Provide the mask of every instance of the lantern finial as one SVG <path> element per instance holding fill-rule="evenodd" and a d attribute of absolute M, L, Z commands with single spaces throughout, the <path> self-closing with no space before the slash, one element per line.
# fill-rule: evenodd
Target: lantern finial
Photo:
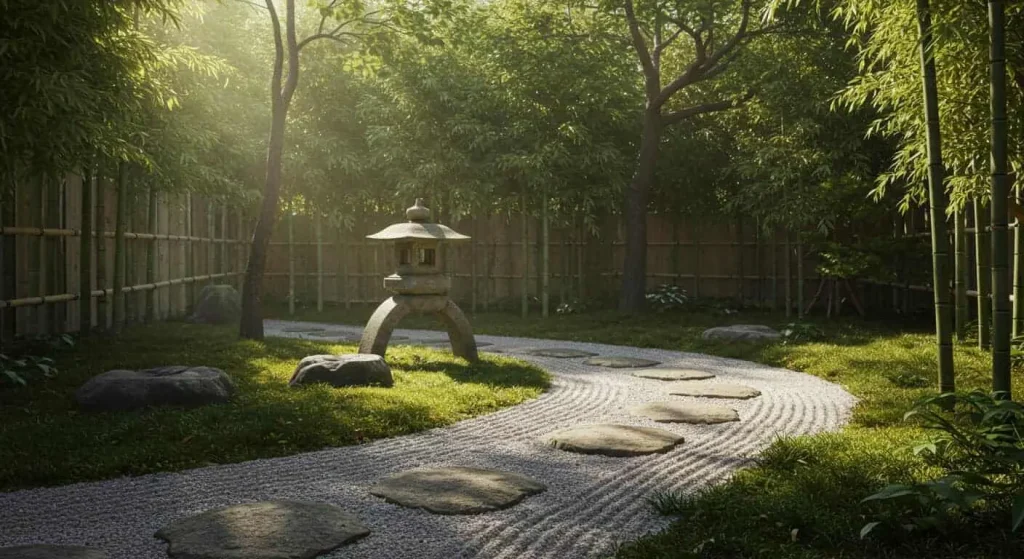
<path fill-rule="evenodd" d="M 423 198 L 417 198 L 413 206 L 409 207 L 406 211 L 407 219 L 411 222 L 429 222 L 431 215 L 431 210 L 423 205 Z"/>

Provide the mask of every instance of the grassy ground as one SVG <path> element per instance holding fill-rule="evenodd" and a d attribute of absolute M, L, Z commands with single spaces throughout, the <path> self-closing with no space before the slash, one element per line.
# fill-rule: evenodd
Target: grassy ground
<path fill-rule="evenodd" d="M 924 465 L 906 449 L 922 432 L 902 421 L 903 414 L 921 397 L 931 394 L 936 372 L 934 339 L 927 326 L 851 319 L 811 322 L 821 331 L 815 339 L 766 346 L 726 345 L 701 341 L 700 332 L 713 325 L 755 323 L 784 327 L 788 319 L 765 313 L 726 314 L 714 312 L 667 314 L 630 318 L 610 312 L 522 319 L 508 314 L 484 313 L 470 317 L 477 333 L 587 341 L 706 353 L 743 359 L 810 373 L 841 385 L 861 400 L 848 427 L 836 434 L 778 440 L 760 458 L 756 466 L 740 472 L 730 481 L 701 494 L 651 496 L 659 511 L 680 518 L 666 531 L 621 546 L 619 559 L 646 559 L 700 557 L 733 558 L 934 558 L 1024 557 L 1021 538 L 1007 535 L 1008 518 L 980 515 L 941 534 L 920 535 L 881 531 L 861 541 L 859 529 L 877 515 L 877 510 L 859 501 L 887 484 L 927 476 Z M 989 357 L 968 342 L 956 347 L 957 382 L 963 390 L 989 387 Z M 293 319 L 362 324 L 372 309 L 328 309 L 323 314 L 302 309 Z M 432 319 L 411 317 L 402 327 L 439 327 Z M 1014 387 L 1017 394 L 1024 390 L 1024 379 L 1017 374 Z M 284 308 L 272 308 L 271 313 L 280 318 L 288 317 Z"/>
<path fill-rule="evenodd" d="M 308 354 L 355 352 L 355 346 L 300 340 L 270 339 L 263 343 L 238 341 L 234 326 L 224 328 L 174 323 L 132 328 L 116 338 L 94 338 L 55 355 L 60 375 L 22 388 L 0 387 L 0 490 L 59 484 L 241 461 L 360 443 L 448 424 L 537 397 L 549 383 L 545 372 L 515 360 L 487 356 L 479 365 L 470 366 L 441 351 L 395 346 L 387 354 L 396 380 L 393 388 L 332 388 L 325 386 L 287 387 L 296 362 Z M 236 382 L 238 392 L 231 403 L 188 410 L 165 408 L 140 412 L 87 414 L 76 411 L 73 390 L 93 374 L 114 368 L 142 368 L 168 364 L 202 364 L 227 370 Z"/>

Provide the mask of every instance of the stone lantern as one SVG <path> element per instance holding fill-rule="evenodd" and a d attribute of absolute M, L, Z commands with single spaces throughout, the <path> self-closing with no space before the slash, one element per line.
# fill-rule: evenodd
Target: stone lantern
<path fill-rule="evenodd" d="M 430 222 L 431 211 L 422 205 L 422 199 L 417 199 L 414 205 L 406 210 L 408 222 L 395 224 L 366 237 L 373 240 L 394 242 L 397 272 L 383 279 L 385 289 L 395 294 L 377 308 L 364 329 L 358 352 L 384 356 L 393 330 L 401 319 L 411 312 L 437 314 L 445 324 L 454 354 L 470 361 L 478 360 L 477 347 L 468 321 L 461 309 L 449 298 L 450 280 L 446 275 L 439 257 L 438 250 L 442 242 L 470 240 L 468 236 L 456 232 L 447 226 Z"/>

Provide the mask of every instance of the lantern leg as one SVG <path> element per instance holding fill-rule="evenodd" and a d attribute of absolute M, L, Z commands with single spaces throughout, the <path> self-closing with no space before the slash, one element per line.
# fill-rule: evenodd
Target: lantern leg
<path fill-rule="evenodd" d="M 438 313 L 444 322 L 447 329 L 453 353 L 457 356 L 465 359 L 470 362 L 475 362 L 479 360 L 477 348 L 469 321 L 459 307 L 449 299 L 443 310 Z"/>
<path fill-rule="evenodd" d="M 376 354 L 384 358 L 389 341 L 394 329 L 401 319 L 405 317 L 412 309 L 402 298 L 390 297 L 379 305 L 369 320 L 363 332 L 358 351 L 364 354 Z"/>

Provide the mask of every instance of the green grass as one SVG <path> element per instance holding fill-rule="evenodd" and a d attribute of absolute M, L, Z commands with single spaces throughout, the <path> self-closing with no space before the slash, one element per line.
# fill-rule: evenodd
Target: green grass
<path fill-rule="evenodd" d="M 902 421 L 904 413 L 920 398 L 932 394 L 936 373 L 934 338 L 927 325 L 851 319 L 812 321 L 823 333 L 819 340 L 763 346 L 705 343 L 699 335 L 710 326 L 751 322 L 783 327 L 790 319 L 768 313 L 748 312 L 727 315 L 719 311 L 627 317 L 604 311 L 585 314 L 522 319 L 503 313 L 482 313 L 469 317 L 478 333 L 596 342 L 716 354 L 802 371 L 836 382 L 860 399 L 849 426 L 838 433 L 778 440 L 765 451 L 755 466 L 740 472 L 729 481 L 695 495 L 651 495 L 652 504 L 665 514 L 679 518 L 667 530 L 621 546 L 618 559 L 719 558 L 809 559 L 814 558 L 968 558 L 1024 556 L 1021 538 L 1007 533 L 1008 517 L 981 513 L 949 528 L 945 534 L 911 534 L 880 531 L 861 541 L 859 529 L 878 514 L 877 505 L 863 505 L 859 501 L 889 483 L 926 478 L 931 472 L 906 448 L 924 433 Z M 957 383 L 961 390 L 990 387 L 989 356 L 969 342 L 956 347 Z M 358 324 L 364 321 L 371 309 L 329 309 L 322 313 L 301 310 L 295 318 Z M 410 318 L 402 327 L 439 327 L 430 318 Z M 1024 392 L 1024 377 L 1015 374 L 1014 393 Z M 288 318 L 285 310 L 277 306 L 270 311 L 279 318 Z"/>
<path fill-rule="evenodd" d="M 430 349 L 393 346 L 387 356 L 395 377 L 395 387 L 332 388 L 322 384 L 290 389 L 287 383 L 298 360 L 309 354 L 355 352 L 355 346 L 302 340 L 270 339 L 262 343 L 237 340 L 236 329 L 173 323 L 133 327 L 118 337 L 90 339 L 55 355 L 60 373 L 54 378 L 36 382 L 25 388 L 0 387 L 0 490 L 60 484 L 242 461 L 365 442 L 445 425 L 537 397 L 548 385 L 548 376 L 538 368 L 511 359 L 488 356 L 472 367 L 448 353 Z M 72 394 L 79 385 L 94 374 L 116 368 L 142 368 L 169 364 L 201 364 L 225 369 L 236 382 L 237 392 L 231 403 L 191 409 L 163 408 L 127 413 L 84 413 L 77 411 Z"/>

